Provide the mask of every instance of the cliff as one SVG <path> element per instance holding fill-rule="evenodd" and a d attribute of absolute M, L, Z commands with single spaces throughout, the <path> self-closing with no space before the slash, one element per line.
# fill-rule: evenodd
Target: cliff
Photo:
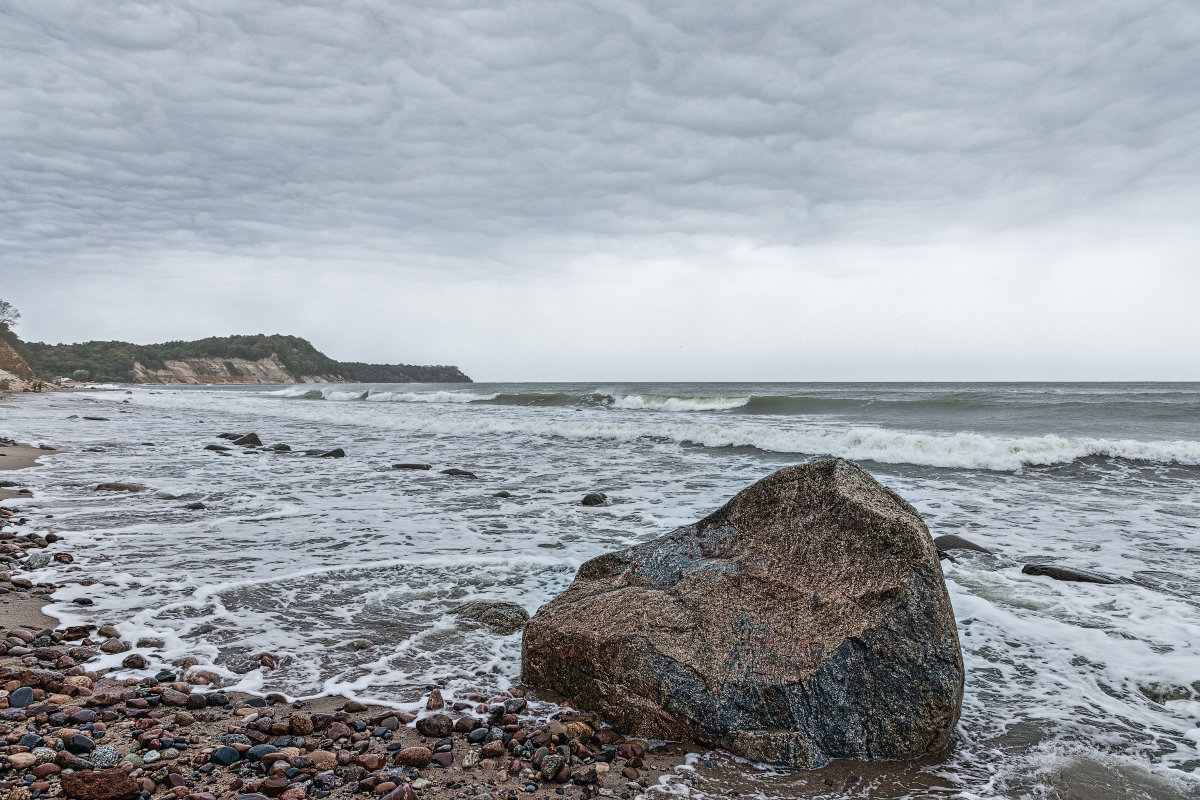
<path fill-rule="evenodd" d="M 292 375 L 276 354 L 269 357 L 252 361 L 242 358 L 195 358 L 164 361 L 162 368 L 152 369 L 139 362 L 134 362 L 134 382 L 153 384 L 273 384 L 346 382 L 341 375 Z"/>
<path fill-rule="evenodd" d="M 32 373 L 49 381 L 58 376 L 98 382 L 186 384 L 268 384 L 356 382 L 471 382 L 470 378 L 453 366 L 381 365 L 337 361 L 320 352 L 307 340 L 293 336 L 256 334 L 139 345 L 117 341 L 96 341 L 72 344 L 23 343 L 13 337 L 13 349 L 32 369 Z"/>
<path fill-rule="evenodd" d="M 14 348 L 8 339 L 16 337 L 8 330 L 0 330 L 0 390 L 8 389 L 15 390 L 26 388 L 27 383 L 35 379 L 35 374 L 18 352 Z"/>

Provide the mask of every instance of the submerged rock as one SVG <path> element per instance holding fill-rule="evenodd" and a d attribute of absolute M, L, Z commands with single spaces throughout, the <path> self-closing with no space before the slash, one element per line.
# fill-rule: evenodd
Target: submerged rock
<path fill-rule="evenodd" d="M 961 711 L 964 671 L 953 614 L 934 544 L 917 511 L 854 464 L 840 459 L 824 459 L 779 471 L 744 490 L 711 516 L 655 540 L 584 562 L 570 588 L 538 611 L 525 628 L 522 661 L 524 683 L 562 694 L 634 737 L 703 740 L 750 759 L 794 767 L 815 768 L 833 759 L 908 759 L 942 752 Z"/>
<path fill-rule="evenodd" d="M 417 463 L 397 463 L 392 465 L 392 469 L 397 470 L 431 470 L 431 464 Z"/>
<path fill-rule="evenodd" d="M 478 478 L 475 474 L 471 472 L 457 468 L 449 468 L 451 469 L 442 470 L 441 473 L 446 475 L 453 476 L 471 478 Z"/>
<path fill-rule="evenodd" d="M 521 630 L 529 620 L 529 614 L 524 608 L 515 603 L 504 601 L 484 601 L 480 600 L 463 603 L 454 610 L 456 616 L 478 622 L 486 626 L 494 632 L 503 635 L 511 634 Z"/>
<path fill-rule="evenodd" d="M 245 447 L 262 447 L 262 442 L 259 436 L 256 433 L 252 432 L 231 441 L 235 445 L 239 445 Z"/>
<path fill-rule="evenodd" d="M 1043 564 L 1025 564 L 1022 569 L 1022 573 L 1030 575 L 1048 577 L 1062 581 L 1104 584 L 1118 584 L 1124 581 L 1091 571 Z"/>
<path fill-rule="evenodd" d="M 107 482 L 99 484 L 95 487 L 94 491 L 120 491 L 133 493 L 142 491 L 143 487 L 137 484 L 114 482 Z"/>
<path fill-rule="evenodd" d="M 956 550 L 961 550 L 977 552 L 988 554 L 993 552 L 986 548 L 976 544 L 962 537 L 951 534 L 946 534 L 934 538 L 933 541 L 937 549 L 944 552 Z"/>
<path fill-rule="evenodd" d="M 586 506 L 603 506 L 609 504 L 609 499 L 607 495 L 599 492 L 589 493 L 582 498 L 581 505 Z"/>

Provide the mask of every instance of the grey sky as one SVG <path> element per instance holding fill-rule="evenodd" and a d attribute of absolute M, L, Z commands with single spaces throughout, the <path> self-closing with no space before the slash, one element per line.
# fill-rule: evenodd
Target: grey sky
<path fill-rule="evenodd" d="M 4 294 L 23 310 L 22 335 L 48 341 L 119 338 L 148 341 L 242 332 L 295 332 L 342 359 L 455 363 L 481 379 L 752 379 L 1195 378 L 1200 376 L 1200 224 L 1200 7 L 1188 2 L 1065 0 L 1061 2 L 527 2 L 495 8 L 470 2 L 84 2 L 0 0 L 0 272 Z"/>

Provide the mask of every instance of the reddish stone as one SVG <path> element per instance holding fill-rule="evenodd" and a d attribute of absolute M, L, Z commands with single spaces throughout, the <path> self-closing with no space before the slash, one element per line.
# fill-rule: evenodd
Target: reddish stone
<path fill-rule="evenodd" d="M 289 719 L 289 730 L 291 735 L 296 736 L 306 736 L 311 735 L 314 731 L 314 723 L 312 717 L 307 714 L 298 713 L 292 715 Z"/>
<path fill-rule="evenodd" d="M 336 740 L 340 738 L 349 738 L 352 734 L 350 728 L 341 722 L 333 722 L 328 727 L 324 733 L 325 737 L 332 740 Z"/>
<path fill-rule="evenodd" d="M 640 776 L 639 771 L 635 768 L 627 766 L 622 769 L 622 775 L 629 780 L 637 780 Z"/>
<path fill-rule="evenodd" d="M 402 783 L 386 795 L 384 795 L 382 800 L 417 800 L 417 795 L 408 783 Z"/>
<path fill-rule="evenodd" d="M 410 747 L 399 750 L 395 755 L 394 762 L 398 765 L 421 768 L 427 766 L 431 761 L 432 757 L 432 753 L 428 748 L 422 747 Z"/>
<path fill-rule="evenodd" d="M 141 784 L 129 777 L 120 767 L 104 770 L 75 772 L 61 777 L 61 786 L 65 796 L 79 800 L 126 800 L 138 794 L 142 789 Z"/>
<path fill-rule="evenodd" d="M 357 756 L 355 760 L 358 765 L 372 772 L 382 769 L 386 763 L 386 758 L 384 754 L 374 753 L 368 753 Z"/>
<path fill-rule="evenodd" d="M 502 755 L 505 751 L 504 743 L 500 740 L 494 740 L 483 745 L 481 752 L 482 757 L 487 758 L 494 758 Z"/>
<path fill-rule="evenodd" d="M 260 791 L 269 796 L 279 796 L 289 787 L 290 783 L 286 777 L 271 777 L 262 781 Z"/>

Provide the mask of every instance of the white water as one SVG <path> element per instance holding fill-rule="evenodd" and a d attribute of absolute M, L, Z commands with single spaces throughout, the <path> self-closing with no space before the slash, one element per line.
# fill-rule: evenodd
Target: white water
<path fill-rule="evenodd" d="M 473 400 L 529 393 L 531 387 L 387 387 L 374 393 L 462 399 L 386 402 L 312 402 L 301 398 L 310 386 L 283 390 L 153 390 L 33 399 L 5 412 L 0 435 L 73 448 L 27 476 L 43 509 L 78 561 L 41 570 L 34 577 L 66 584 L 53 611 L 68 620 L 116 621 L 128 637 L 157 636 L 166 640 L 159 657 L 197 654 L 243 688 L 303 696 L 336 692 L 413 707 L 429 684 L 441 684 L 449 696 L 480 684 L 501 688 L 519 679 L 519 638 L 483 634 L 445 613 L 462 599 L 511 599 L 532 611 L 567 586 L 579 563 L 596 554 L 655 536 L 704 515 L 749 483 L 780 467 L 822 453 L 854 458 L 919 508 L 934 534 L 957 532 L 1001 554 L 944 563 L 968 668 L 967 694 L 955 755 L 933 776 L 965 797 L 1059 797 L 1058 775 L 1094 764 L 1159 788 L 1131 796 L 1187 796 L 1200 761 L 1200 609 L 1194 590 L 1200 574 L 1200 446 L 1175 423 L 1129 438 L 1118 412 L 1088 394 L 1091 418 L 1071 421 L 1060 434 L 1031 423 L 990 430 L 983 411 L 976 429 L 901 428 L 869 413 L 749 417 L 719 403 L 766 393 L 754 386 L 708 393 L 713 407 L 680 415 L 661 408 L 490 405 Z M 220 456 L 202 449 L 219 431 L 249 432 L 299 448 L 346 448 L 342 461 L 255 453 Z M 1043 558 L 1132 580 L 1112 586 L 1064 583 L 1020 573 L 1020 563 Z M 134 481 L 149 488 L 136 496 L 92 493 L 100 480 Z M 1047 391 L 1023 398 L 1025 417 L 1038 420 L 1043 396 L 1061 404 L 1061 394 Z M 262 650 L 286 657 L 278 672 L 246 668 Z M 679 393 L 611 389 L 609 395 L 697 401 Z M 786 778 L 759 776 L 756 785 L 769 796 L 786 796 Z M 577 500 L 593 489 L 609 493 L 613 506 L 584 509 Z M 1157 703 L 1142 690 L 1177 686 L 1181 698 Z M 432 463 L 430 472 L 391 470 L 403 460 Z M 479 474 L 475 481 L 439 474 L 449 466 Z M 322 387 L 322 398 L 356 394 L 354 387 Z M 97 603 L 84 614 L 68 601 L 84 594 Z M 69 586 L 82 574 L 101 579 L 92 587 Z M 699 771 L 691 793 L 713 792 Z M 181 508 L 196 498 L 209 507 L 199 514 Z M 884 393 L 863 389 L 866 409 Z M 355 651 L 350 642 L 366 638 L 377 646 Z M 67 417 L 108 416 L 107 423 Z"/>

